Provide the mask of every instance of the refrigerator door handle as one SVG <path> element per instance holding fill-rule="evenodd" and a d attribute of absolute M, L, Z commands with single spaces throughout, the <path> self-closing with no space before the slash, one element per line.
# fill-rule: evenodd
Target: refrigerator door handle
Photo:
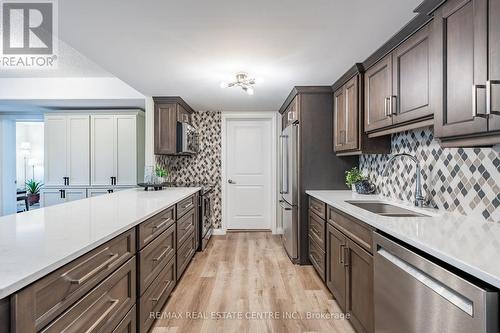
<path fill-rule="evenodd" d="M 288 194 L 289 190 L 289 186 L 288 182 L 289 176 L 289 166 L 288 145 L 288 135 L 281 135 L 280 137 L 282 141 L 282 168 L 281 183 L 281 187 L 280 194 Z M 284 187 L 285 183 L 283 178 L 286 173 L 286 188 Z"/>

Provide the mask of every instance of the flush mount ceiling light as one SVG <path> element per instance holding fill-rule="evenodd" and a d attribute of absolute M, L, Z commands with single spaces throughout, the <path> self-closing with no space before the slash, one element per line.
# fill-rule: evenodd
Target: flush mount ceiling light
<path fill-rule="evenodd" d="M 245 72 L 241 72 L 236 74 L 236 81 L 230 82 L 222 82 L 220 85 L 221 88 L 235 87 L 239 87 L 243 90 L 249 95 L 253 95 L 254 93 L 254 85 L 256 84 L 257 80 L 253 78 L 249 78 L 247 73 Z"/>

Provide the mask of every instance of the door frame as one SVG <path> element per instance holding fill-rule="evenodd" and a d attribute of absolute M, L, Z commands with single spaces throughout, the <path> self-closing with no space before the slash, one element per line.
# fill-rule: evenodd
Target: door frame
<path fill-rule="evenodd" d="M 227 209 L 227 195 L 228 191 L 227 184 L 227 173 L 226 164 L 227 155 L 226 151 L 227 147 L 227 131 L 226 129 L 228 120 L 271 120 L 271 141 L 274 143 L 271 148 L 271 197 L 275 199 L 277 195 L 278 180 L 277 179 L 278 166 L 277 162 L 278 136 L 278 117 L 279 113 L 275 111 L 271 112 L 223 112 L 221 114 L 221 177 L 222 213 L 221 228 L 213 230 L 215 235 L 222 235 L 226 234 L 227 228 L 227 218 L 228 214 Z M 271 205 L 271 219 L 270 223 L 272 234 L 281 233 L 281 231 L 277 224 L 278 218 L 277 204 L 276 200 L 272 200 Z"/>

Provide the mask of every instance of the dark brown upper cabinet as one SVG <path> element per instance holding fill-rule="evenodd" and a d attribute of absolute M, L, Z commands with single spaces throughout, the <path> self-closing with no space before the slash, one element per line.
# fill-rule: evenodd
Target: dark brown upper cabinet
<path fill-rule="evenodd" d="M 157 155 L 177 155 L 177 122 L 191 122 L 191 115 L 195 112 L 181 97 L 153 97 L 154 103 L 154 153 Z"/>
<path fill-rule="evenodd" d="M 372 136 L 384 135 L 400 131 L 432 124 L 433 112 L 430 105 L 430 79 L 431 75 L 429 54 L 430 50 L 429 26 L 425 25 L 366 71 L 364 83 L 365 89 L 365 130 Z"/>
<path fill-rule="evenodd" d="M 390 54 L 366 71 L 365 76 L 365 131 L 370 132 L 391 126 L 392 124 L 390 105 L 392 92 L 392 55 Z"/>
<path fill-rule="evenodd" d="M 364 153 L 385 153 L 389 152 L 390 145 L 389 138 L 369 138 L 364 134 L 363 127 L 363 95 L 362 90 L 363 84 L 363 70 L 361 64 L 357 64 L 333 85 L 334 93 L 334 109 L 333 126 L 334 130 L 333 141 L 334 150 L 337 155 L 356 155 Z"/>
<path fill-rule="evenodd" d="M 500 144 L 500 80 L 500 5 L 498 0 L 449 0 L 436 10 L 431 27 L 431 73 L 443 73 L 433 77 L 431 81 L 431 102 L 435 111 L 435 136 L 439 138 L 444 146 L 475 146 Z"/>

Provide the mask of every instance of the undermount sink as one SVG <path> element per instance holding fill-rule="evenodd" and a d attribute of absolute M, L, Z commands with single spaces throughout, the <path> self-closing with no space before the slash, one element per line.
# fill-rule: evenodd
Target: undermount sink
<path fill-rule="evenodd" d="M 395 217 L 425 217 L 429 215 L 427 215 L 393 205 L 384 202 L 374 201 L 345 201 L 348 203 L 363 209 L 382 216 Z"/>

